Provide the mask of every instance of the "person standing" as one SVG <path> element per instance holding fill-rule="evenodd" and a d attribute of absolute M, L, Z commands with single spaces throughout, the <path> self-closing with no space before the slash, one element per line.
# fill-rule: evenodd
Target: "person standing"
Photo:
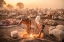
<path fill-rule="evenodd" d="M 40 20 L 41 22 L 41 18 L 40 15 L 36 17 L 35 20 L 35 22 L 38 29 L 39 27 L 39 34 L 38 39 L 39 37 L 40 39 L 41 35 L 42 33 L 43 35 L 42 36 L 44 35 L 43 33 L 44 27 L 45 29 L 45 25 L 43 24 L 41 24 Z"/>
<path fill-rule="evenodd" d="M 39 14 L 35 19 L 35 21 L 37 28 L 41 28 L 41 22 L 40 24 L 41 19 Z"/>

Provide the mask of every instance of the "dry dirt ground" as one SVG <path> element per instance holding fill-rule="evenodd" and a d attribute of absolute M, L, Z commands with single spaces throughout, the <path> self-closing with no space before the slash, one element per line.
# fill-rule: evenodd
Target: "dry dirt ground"
<path fill-rule="evenodd" d="M 27 40 L 27 39 L 17 39 L 17 40 L 11 40 L 11 39 L 9 40 L 11 31 L 13 31 L 16 30 L 19 31 L 19 32 L 23 30 L 20 29 L 23 27 L 21 25 L 16 27 L 12 27 L 12 28 L 0 28 L 0 42 L 57 42 L 57 41 L 53 40 L 47 36 L 44 38 L 47 39 L 47 40 L 41 40 L 41 39 Z M 61 24 L 64 25 L 64 21 L 60 21 L 60 20 L 54 20 L 58 22 L 58 24 Z M 37 26 L 35 25 L 34 18 L 31 19 L 31 23 L 32 23 L 32 25 Z M 46 25 L 45 29 L 44 29 L 48 33 L 48 29 L 50 29 L 48 28 L 50 26 Z M 45 19 L 42 19 L 42 23 Z M 6 38 L 5 40 L 4 38 Z M 48 40 L 48 41 L 47 41 Z"/>

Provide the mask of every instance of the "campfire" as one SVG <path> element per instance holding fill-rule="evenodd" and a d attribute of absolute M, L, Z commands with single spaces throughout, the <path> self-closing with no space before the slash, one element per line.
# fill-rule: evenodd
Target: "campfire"
<path fill-rule="evenodd" d="M 33 38 L 35 36 L 32 34 L 30 34 L 30 38 Z"/>
<path fill-rule="evenodd" d="M 35 37 L 35 35 L 34 34 L 30 34 L 29 38 L 30 37 L 32 39 L 36 38 Z"/>
<path fill-rule="evenodd" d="M 32 34 L 34 33 L 29 34 L 25 31 L 23 32 L 19 32 L 18 34 L 20 38 L 28 38 L 33 39 L 37 38 L 39 34 Z"/>

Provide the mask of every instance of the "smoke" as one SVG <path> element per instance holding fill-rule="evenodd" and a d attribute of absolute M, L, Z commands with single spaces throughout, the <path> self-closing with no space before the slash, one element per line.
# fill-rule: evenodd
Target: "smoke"
<path fill-rule="evenodd" d="M 2 7 L 7 4 L 6 3 L 4 0 L 0 0 L 0 7 Z"/>

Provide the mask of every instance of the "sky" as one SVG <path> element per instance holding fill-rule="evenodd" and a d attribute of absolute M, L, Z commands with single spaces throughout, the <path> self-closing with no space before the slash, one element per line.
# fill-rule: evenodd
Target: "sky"
<path fill-rule="evenodd" d="M 17 4 L 15 3 L 22 2 L 23 3 L 25 8 L 37 8 L 35 7 L 42 8 L 55 8 L 53 9 L 58 8 L 64 8 L 64 0 L 5 0 L 7 4 L 10 4 L 14 6 Z"/>

